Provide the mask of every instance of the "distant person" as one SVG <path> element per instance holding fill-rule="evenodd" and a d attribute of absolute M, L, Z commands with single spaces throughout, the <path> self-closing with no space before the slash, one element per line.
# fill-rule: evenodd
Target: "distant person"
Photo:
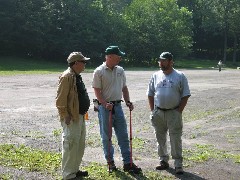
<path fill-rule="evenodd" d="M 118 65 L 121 59 L 121 57 L 125 55 L 125 53 L 121 51 L 118 46 L 109 46 L 105 51 L 105 62 L 94 70 L 92 86 L 94 89 L 95 95 L 99 103 L 98 109 L 98 113 L 100 128 L 100 133 L 102 141 L 105 158 L 109 166 L 109 171 L 111 172 L 117 170 L 114 160 L 114 149 L 112 145 L 109 141 L 112 127 L 114 128 L 115 132 L 121 152 L 123 160 L 123 167 L 124 171 L 136 173 L 137 174 L 141 172 L 141 168 L 137 167 L 133 162 L 131 165 L 131 158 L 129 142 L 126 120 L 123 111 L 121 103 L 123 97 L 126 104 L 129 108 L 130 111 L 134 109 L 132 102 L 130 100 L 128 88 L 126 82 L 126 78 L 125 73 L 123 68 Z M 109 126 L 109 118 L 111 112 L 112 114 L 112 125 Z"/>
<path fill-rule="evenodd" d="M 167 148 L 167 131 L 169 131 L 171 150 L 171 155 L 174 161 L 175 170 L 177 174 L 183 174 L 183 167 L 182 160 L 183 162 L 182 151 L 182 138 L 181 140 L 183 126 L 182 117 L 182 112 L 187 103 L 190 93 L 189 87 L 187 79 L 183 73 L 173 68 L 173 55 L 168 52 L 164 52 L 160 55 L 158 63 L 161 69 L 157 72 L 152 75 L 148 86 L 147 93 L 150 108 L 151 112 L 151 121 L 154 128 L 158 144 L 158 153 L 160 160 L 160 165 L 155 168 L 158 170 L 164 170 L 169 168 L 169 156 Z"/>
<path fill-rule="evenodd" d="M 222 67 L 222 63 L 221 59 L 218 63 L 219 73 L 221 71 Z"/>
<path fill-rule="evenodd" d="M 88 176 L 88 172 L 79 170 L 80 163 L 81 163 L 85 148 L 85 144 L 86 130 L 84 116 L 88 110 L 90 105 L 90 100 L 81 76 L 80 74 L 85 68 L 86 63 L 91 58 L 84 57 L 81 52 L 72 52 L 67 59 L 68 65 L 69 65 L 68 69 L 63 72 L 60 77 L 58 85 L 56 101 L 56 106 L 58 109 L 59 114 L 61 123 L 63 129 L 62 136 L 62 175 L 64 180 L 69 179 L 78 179 L 79 177 Z"/>

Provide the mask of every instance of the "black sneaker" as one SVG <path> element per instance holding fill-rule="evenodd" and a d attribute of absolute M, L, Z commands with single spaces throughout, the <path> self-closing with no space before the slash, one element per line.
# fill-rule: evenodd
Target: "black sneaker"
<path fill-rule="evenodd" d="M 76 177 L 84 177 L 88 176 L 88 172 L 86 171 L 80 171 L 80 170 L 76 173 Z"/>
<path fill-rule="evenodd" d="M 160 161 L 160 165 L 156 167 L 156 170 L 165 170 L 169 168 L 169 166 L 168 162 L 162 161 Z"/>
<path fill-rule="evenodd" d="M 110 172 L 117 171 L 117 168 L 114 162 L 115 161 L 112 161 L 108 163 L 109 172 L 112 173 Z"/>
<path fill-rule="evenodd" d="M 124 164 L 123 168 L 125 172 L 134 173 L 134 174 L 138 174 L 142 172 L 142 169 L 137 166 L 136 166 L 133 162 L 131 167 L 131 163 L 127 163 L 129 164 Z"/>
<path fill-rule="evenodd" d="M 181 167 L 175 167 L 175 171 L 177 175 L 178 173 L 180 175 L 184 173 L 183 168 Z"/>

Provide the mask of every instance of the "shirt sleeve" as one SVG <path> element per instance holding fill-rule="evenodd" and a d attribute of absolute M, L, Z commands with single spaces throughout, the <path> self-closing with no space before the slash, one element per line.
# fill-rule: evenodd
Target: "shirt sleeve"
<path fill-rule="evenodd" d="M 99 70 L 95 70 L 93 74 L 93 78 L 92 85 L 93 88 L 97 88 L 102 89 L 101 76 L 101 74 Z"/>
<path fill-rule="evenodd" d="M 183 73 L 182 76 L 182 97 L 188 96 L 192 96 L 191 95 L 189 87 L 188 81 L 185 75 Z"/>
<path fill-rule="evenodd" d="M 126 79 L 126 75 L 124 69 L 123 71 L 123 87 L 127 86 Z"/>
<path fill-rule="evenodd" d="M 154 80 L 154 76 L 152 75 L 149 82 L 146 94 L 148 96 L 154 96 L 155 94 Z"/>

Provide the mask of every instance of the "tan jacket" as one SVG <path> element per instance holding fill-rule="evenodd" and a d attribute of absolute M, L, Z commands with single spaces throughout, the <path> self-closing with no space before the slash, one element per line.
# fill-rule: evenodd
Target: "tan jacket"
<path fill-rule="evenodd" d="M 60 120 L 64 120 L 65 117 L 70 116 L 72 120 L 79 120 L 79 110 L 78 93 L 76 83 L 76 78 L 75 73 L 70 67 L 62 73 L 59 79 L 58 87 L 57 91 L 56 104 L 60 118 Z"/>

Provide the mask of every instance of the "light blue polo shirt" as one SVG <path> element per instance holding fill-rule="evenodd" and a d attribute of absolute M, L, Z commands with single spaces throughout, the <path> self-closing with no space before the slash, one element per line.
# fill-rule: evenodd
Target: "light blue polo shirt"
<path fill-rule="evenodd" d="M 162 70 L 159 71 L 154 73 L 151 77 L 148 87 L 147 92 L 147 96 L 153 96 L 154 98 L 154 105 L 158 107 L 168 109 L 172 109 L 178 106 L 180 102 L 182 97 L 189 96 L 191 95 L 187 79 L 183 73 L 177 70 L 173 69 L 172 73 L 165 75 Z"/>

